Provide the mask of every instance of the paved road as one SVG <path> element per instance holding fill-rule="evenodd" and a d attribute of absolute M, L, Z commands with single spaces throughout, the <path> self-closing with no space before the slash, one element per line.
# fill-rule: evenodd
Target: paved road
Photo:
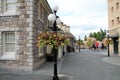
<path fill-rule="evenodd" d="M 120 66 L 115 66 L 117 65 L 110 64 L 104 61 L 103 62 L 103 58 L 107 57 L 107 55 L 105 51 L 103 54 L 103 51 L 96 51 L 94 52 L 90 50 L 83 50 L 79 53 L 72 53 L 66 56 L 65 61 L 64 59 L 63 65 L 61 70 L 61 74 L 64 74 L 70 76 L 68 77 L 72 79 L 70 80 L 120 80 Z"/>
<path fill-rule="evenodd" d="M 81 50 L 81 52 L 70 53 L 66 55 L 64 59 L 61 61 L 57 63 L 59 63 L 58 66 L 59 76 L 60 80 L 120 80 L 120 66 L 117 66 L 107 62 L 107 52 L 105 51 L 94 51 L 94 52 L 90 50 L 84 49 L 85 50 Z M 0 80 L 52 80 L 53 70 L 53 63 L 48 62 L 46 63 L 37 71 L 32 72 L 28 73 L 21 73 L 19 74 L 20 73 L 14 74 L 10 73 L 6 74 L 0 73 Z"/>

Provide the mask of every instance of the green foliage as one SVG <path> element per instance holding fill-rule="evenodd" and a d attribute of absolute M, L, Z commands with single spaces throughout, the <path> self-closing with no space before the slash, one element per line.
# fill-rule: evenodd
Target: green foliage
<path fill-rule="evenodd" d="M 85 34 L 84 41 L 88 40 L 87 39 L 87 36 Z"/>
<path fill-rule="evenodd" d="M 90 32 L 89 37 L 93 37 L 93 34 L 91 33 Z"/>
<path fill-rule="evenodd" d="M 105 38 L 106 34 L 106 30 L 99 29 L 101 30 L 97 32 L 91 32 L 89 35 L 89 37 L 92 37 L 97 38 L 95 39 L 101 41 Z"/>
<path fill-rule="evenodd" d="M 37 41 L 36 39 L 37 43 L 38 48 L 39 47 L 43 47 L 45 45 L 51 45 L 49 46 L 54 47 L 63 46 L 69 44 L 69 39 L 62 35 L 56 32 L 43 32 L 37 36 Z"/>
<path fill-rule="evenodd" d="M 92 40 L 88 40 L 87 45 L 87 46 L 91 47 L 93 43 Z"/>
<path fill-rule="evenodd" d="M 76 42 L 80 45 L 84 44 L 83 43 L 83 40 L 79 40 Z"/>

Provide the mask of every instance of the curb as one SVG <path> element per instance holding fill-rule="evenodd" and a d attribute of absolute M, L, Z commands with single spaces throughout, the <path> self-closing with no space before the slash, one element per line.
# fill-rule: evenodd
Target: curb
<path fill-rule="evenodd" d="M 118 66 L 120 66 L 120 57 L 118 56 L 116 57 L 106 57 L 102 59 L 104 62 Z"/>

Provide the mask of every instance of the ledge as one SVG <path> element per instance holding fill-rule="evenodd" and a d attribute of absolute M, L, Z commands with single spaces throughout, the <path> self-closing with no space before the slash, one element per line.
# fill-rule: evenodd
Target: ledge
<path fill-rule="evenodd" d="M 20 14 L 14 13 L 1 13 L 0 16 L 15 16 Z"/>
<path fill-rule="evenodd" d="M 16 60 L 15 55 L 10 55 L 6 54 L 2 56 L 1 55 L 0 60 Z"/>

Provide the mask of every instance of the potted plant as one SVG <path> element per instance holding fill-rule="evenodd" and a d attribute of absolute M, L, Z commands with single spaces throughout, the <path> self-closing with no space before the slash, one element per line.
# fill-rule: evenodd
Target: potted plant
<path fill-rule="evenodd" d="M 39 47 L 43 47 L 44 45 L 48 45 L 52 47 L 53 49 L 53 47 L 57 49 L 59 45 L 60 46 L 63 46 L 67 44 L 69 44 L 69 39 L 62 35 L 62 34 L 55 32 L 44 32 L 40 33 L 37 37 L 37 46 Z M 47 57 L 51 57 L 54 55 L 52 53 L 47 56 Z M 52 50 L 52 52 L 53 52 L 53 51 Z M 52 56 L 49 56 L 50 55 Z"/>

